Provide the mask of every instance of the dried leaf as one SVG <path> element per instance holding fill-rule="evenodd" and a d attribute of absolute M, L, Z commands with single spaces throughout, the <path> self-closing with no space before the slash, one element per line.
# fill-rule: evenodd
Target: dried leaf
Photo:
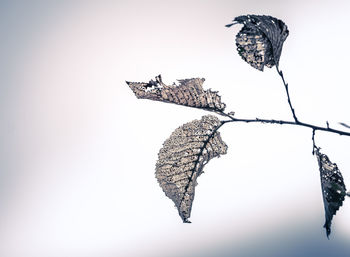
<path fill-rule="evenodd" d="M 152 80 L 148 83 L 126 82 L 135 94 L 137 98 L 146 99 L 170 103 L 192 107 L 199 108 L 216 112 L 220 112 L 224 110 L 226 106 L 225 104 L 221 102 L 221 96 L 218 95 L 216 91 L 207 90 L 203 90 L 202 85 L 205 79 L 195 78 L 189 79 L 179 80 L 180 84 L 178 85 L 171 85 L 169 86 L 164 84 L 161 79 L 160 75 L 156 77 L 156 81 Z"/>
<path fill-rule="evenodd" d="M 321 185 L 324 205 L 325 211 L 325 218 L 326 220 L 324 226 L 326 230 L 327 237 L 329 237 L 331 230 L 331 223 L 333 217 L 339 209 L 343 202 L 345 198 L 346 192 L 346 188 L 343 179 L 342 175 L 337 166 L 336 163 L 332 163 L 329 159 L 327 155 L 321 153 L 317 147 L 316 151 L 319 167 L 321 179 Z"/>
<path fill-rule="evenodd" d="M 234 19 L 234 23 L 225 26 L 229 27 L 237 23 L 245 25 L 236 36 L 237 51 L 243 59 L 253 67 L 261 71 L 263 71 L 265 65 L 270 68 L 276 65 L 278 66 L 282 50 L 283 44 L 289 34 L 288 29 L 284 22 L 274 17 L 262 15 L 242 15 L 244 16 L 239 16 Z"/>
<path fill-rule="evenodd" d="M 164 143 L 158 154 L 158 160 L 156 166 L 156 177 L 161 187 L 165 193 L 175 204 L 178 210 L 180 216 L 185 223 L 189 223 L 188 218 L 190 217 L 192 205 L 194 197 L 197 178 L 202 174 L 204 165 L 210 161 L 213 157 L 218 157 L 222 154 L 226 154 L 227 150 L 227 146 L 222 140 L 218 130 L 223 123 L 216 117 L 212 115 L 205 115 L 201 120 L 197 120 L 187 123 L 176 129 Z"/>

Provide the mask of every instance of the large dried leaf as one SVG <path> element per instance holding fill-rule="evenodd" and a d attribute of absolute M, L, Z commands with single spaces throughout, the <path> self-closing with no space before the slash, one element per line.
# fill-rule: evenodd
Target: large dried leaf
<path fill-rule="evenodd" d="M 217 117 L 210 115 L 205 115 L 201 120 L 197 120 L 187 123 L 176 129 L 164 143 L 158 155 L 158 160 L 156 166 L 156 177 L 165 194 L 174 202 L 184 223 L 189 223 L 188 219 L 190 215 L 195 192 L 196 181 L 203 171 L 203 167 L 211 159 L 227 153 L 227 146 L 222 140 L 220 134 L 217 130 L 221 127 L 222 123 Z"/>
<path fill-rule="evenodd" d="M 324 226 L 326 230 L 327 238 L 331 232 L 331 223 L 333 217 L 339 209 L 343 202 L 345 198 L 346 192 L 346 188 L 343 179 L 342 175 L 337 166 L 336 163 L 332 163 L 329 159 L 327 155 L 320 153 L 319 148 L 316 151 L 319 167 L 321 180 L 321 185 L 324 205 L 325 211 L 325 218 L 326 220 Z"/>
<path fill-rule="evenodd" d="M 237 51 L 243 59 L 253 67 L 259 70 L 263 71 L 265 65 L 270 68 L 276 65 L 278 66 L 282 50 L 283 44 L 289 34 L 288 29 L 284 22 L 274 17 L 262 15 L 242 15 L 244 16 L 239 16 L 234 19 L 234 23 L 225 26 L 229 27 L 237 23 L 243 24 L 244 26 L 236 36 Z"/>
<path fill-rule="evenodd" d="M 204 109 L 217 112 L 220 112 L 224 110 L 226 105 L 221 102 L 221 98 L 216 91 L 207 90 L 203 90 L 202 85 L 205 79 L 195 78 L 189 79 L 179 80 L 180 84 L 178 85 L 166 85 L 162 82 L 160 74 L 159 76 L 157 76 L 155 81 L 153 80 L 147 83 L 127 82 L 129 86 L 135 94 L 137 98 L 144 99 L 159 101 L 192 107 Z"/>

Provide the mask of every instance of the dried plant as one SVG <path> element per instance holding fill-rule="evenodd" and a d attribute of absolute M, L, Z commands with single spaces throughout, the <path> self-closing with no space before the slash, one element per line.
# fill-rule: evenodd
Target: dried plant
<path fill-rule="evenodd" d="M 221 98 L 216 91 L 204 90 L 202 86 L 204 79 L 196 78 L 179 80 L 179 85 L 165 85 L 160 75 L 146 83 L 126 82 L 138 98 L 146 99 L 187 106 L 213 112 L 226 118 L 222 121 L 213 115 L 206 115 L 199 120 L 195 120 L 185 124 L 176 129 L 164 143 L 158 154 L 158 160 L 156 164 L 156 177 L 165 194 L 174 202 L 183 221 L 189 223 L 197 178 L 203 173 L 203 167 L 213 158 L 227 153 L 227 146 L 220 137 L 219 129 L 225 124 L 235 122 L 280 124 L 308 127 L 312 133 L 312 154 L 316 155 L 320 171 L 322 195 L 325 209 L 325 226 L 327 237 L 330 235 L 332 218 L 342 205 L 347 194 L 343 178 L 336 164 L 331 162 L 327 155 L 321 153 L 315 142 L 316 131 L 323 131 L 341 135 L 350 136 L 350 132 L 334 129 L 329 126 L 328 121 L 325 127 L 315 125 L 299 121 L 294 110 L 289 93 L 288 86 L 279 67 L 279 62 L 282 51 L 283 44 L 289 34 L 288 29 L 284 22 L 274 17 L 262 15 L 244 15 L 235 18 L 231 24 L 225 25 L 229 27 L 236 24 L 243 24 L 242 28 L 236 36 L 236 42 L 237 50 L 242 59 L 258 70 L 263 71 L 265 66 L 271 68 L 275 66 L 278 74 L 281 78 L 285 89 L 293 121 L 269 119 L 250 119 L 236 118 L 233 112 L 225 112 L 226 105 L 221 102 Z M 348 129 L 350 126 L 344 123 L 339 123 Z"/>

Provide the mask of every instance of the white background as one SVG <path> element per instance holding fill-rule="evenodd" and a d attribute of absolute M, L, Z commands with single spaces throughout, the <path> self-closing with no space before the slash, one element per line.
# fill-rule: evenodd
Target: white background
<path fill-rule="evenodd" d="M 0 186 L 0 255 L 6 257 L 47 257 L 172 256 L 349 256 L 350 222 L 349 198 L 333 220 L 331 240 L 327 240 L 324 228 L 324 213 L 317 162 L 312 153 L 311 129 L 276 125 L 230 123 L 221 129 L 221 136 L 229 147 L 227 155 L 211 161 L 198 181 L 190 224 L 183 224 L 172 202 L 164 194 L 156 182 L 154 171 L 158 150 L 173 130 L 184 123 L 201 117 L 205 112 L 175 105 L 136 99 L 124 81 L 147 81 L 161 73 L 165 83 L 171 84 L 177 79 L 205 77 L 204 89 L 218 90 L 229 111 L 234 111 L 239 118 L 258 118 L 292 119 L 282 83 L 274 68 L 260 72 L 242 61 L 235 49 L 234 37 L 240 27 L 224 28 L 234 17 L 244 14 L 268 14 L 281 19 L 289 26 L 290 34 L 284 45 L 280 65 L 290 86 L 291 97 L 299 120 L 325 126 L 327 120 L 331 127 L 347 130 L 337 122 L 350 123 L 349 78 L 350 41 L 348 12 L 350 5 L 349 1 L 158 1 L 67 1 L 51 5 L 48 1 L 0 2 L 0 101 Z M 346 183 L 350 188 L 350 137 L 316 132 L 316 142 L 342 172 Z"/>

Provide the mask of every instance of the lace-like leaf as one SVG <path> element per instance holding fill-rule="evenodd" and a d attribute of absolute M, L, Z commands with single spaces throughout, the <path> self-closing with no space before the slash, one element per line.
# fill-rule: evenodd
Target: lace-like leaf
<path fill-rule="evenodd" d="M 157 76 L 155 81 L 153 80 L 147 83 L 127 82 L 129 86 L 135 94 L 137 98 L 146 99 L 170 103 L 209 110 L 212 111 L 219 112 L 224 110 L 226 106 L 225 104 L 221 102 L 221 96 L 218 95 L 218 92 L 209 90 L 203 90 L 202 85 L 205 79 L 195 78 L 189 79 L 179 80 L 180 84 L 178 85 L 171 85 L 169 86 L 164 84 L 161 79 L 161 75 Z"/>
<path fill-rule="evenodd" d="M 346 192 L 346 188 L 343 179 L 342 175 L 337 166 L 336 163 L 332 163 L 329 159 L 328 156 L 319 152 L 319 148 L 316 151 L 319 167 L 321 179 L 321 185 L 324 205 L 325 211 L 325 218 L 326 220 L 324 226 L 326 230 L 327 237 L 329 237 L 331 230 L 331 223 L 333 217 L 339 209 L 343 202 L 345 198 Z"/>
<path fill-rule="evenodd" d="M 234 19 L 234 23 L 225 26 L 229 27 L 237 23 L 245 25 L 236 36 L 237 51 L 242 58 L 253 67 L 261 71 L 263 71 L 265 65 L 270 68 L 276 65 L 278 66 L 282 50 L 283 44 L 289 34 L 288 29 L 284 22 L 274 17 L 262 15 L 242 15 L 244 16 L 239 16 Z"/>
<path fill-rule="evenodd" d="M 187 123 L 176 129 L 164 143 L 158 154 L 158 160 L 156 164 L 156 177 L 161 187 L 165 193 L 175 204 L 178 210 L 180 216 L 185 223 L 189 223 L 188 217 L 190 217 L 192 205 L 194 198 L 196 182 L 198 177 L 202 174 L 204 165 L 210 161 L 213 157 L 218 157 L 222 154 L 226 154 L 227 150 L 227 146 L 222 140 L 218 129 L 221 127 L 222 123 L 218 118 L 212 115 L 206 115 L 201 118 L 201 120 L 197 120 Z"/>

